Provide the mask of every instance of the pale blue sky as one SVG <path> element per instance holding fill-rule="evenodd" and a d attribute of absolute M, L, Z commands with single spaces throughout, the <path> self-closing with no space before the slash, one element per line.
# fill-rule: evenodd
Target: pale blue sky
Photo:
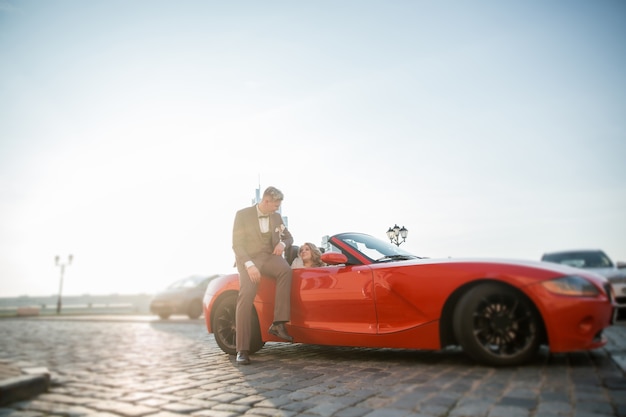
<path fill-rule="evenodd" d="M 36 1 L 0 0 L 0 296 L 56 294 L 59 274 L 53 256 L 73 254 L 76 262 L 66 270 L 64 294 L 150 293 L 185 275 L 232 271 L 231 233 L 235 210 L 249 204 L 259 183 L 278 186 L 287 195 L 282 208 L 297 242 L 319 243 L 322 235 L 359 230 L 386 239 L 385 230 L 396 223 L 411 230 L 403 247 L 417 255 L 435 257 L 459 256 L 538 259 L 544 251 L 575 248 L 602 248 L 616 260 L 626 260 L 626 4 L 622 1 L 234 1 Z"/>

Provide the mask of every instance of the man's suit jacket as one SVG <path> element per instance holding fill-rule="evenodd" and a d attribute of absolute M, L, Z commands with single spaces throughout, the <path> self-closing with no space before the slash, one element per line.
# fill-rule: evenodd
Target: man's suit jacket
<path fill-rule="evenodd" d="M 250 260 L 254 260 L 255 257 L 266 250 L 266 246 L 261 233 L 256 205 L 239 210 L 236 214 L 233 230 L 233 236 L 232 243 L 236 258 L 236 263 L 240 266 Z M 287 228 L 282 229 L 282 238 L 281 235 L 281 225 L 284 226 L 282 217 L 279 213 L 275 212 L 269 215 L 269 232 L 271 233 L 272 245 L 272 250 L 281 240 L 288 247 L 293 244 L 293 238 Z"/>

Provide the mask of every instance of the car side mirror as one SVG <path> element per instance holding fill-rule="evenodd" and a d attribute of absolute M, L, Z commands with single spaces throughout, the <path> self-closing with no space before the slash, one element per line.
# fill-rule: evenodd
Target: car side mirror
<path fill-rule="evenodd" d="M 621 261 L 617 261 L 619 262 L 616 262 L 616 267 L 619 269 L 626 269 L 626 262 Z"/>
<path fill-rule="evenodd" d="M 321 257 L 322 262 L 326 263 L 328 265 L 334 265 L 343 264 L 347 263 L 348 259 L 347 256 L 341 253 L 335 252 L 326 252 L 328 253 L 323 253 Z"/>

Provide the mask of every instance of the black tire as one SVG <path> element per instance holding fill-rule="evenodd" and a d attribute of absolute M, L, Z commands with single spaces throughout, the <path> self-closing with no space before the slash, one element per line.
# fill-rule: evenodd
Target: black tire
<path fill-rule="evenodd" d="M 161 319 L 165 320 L 170 319 L 168 318 L 172 315 L 169 313 L 160 313 L 158 314 Z"/>
<path fill-rule="evenodd" d="M 198 319 L 202 314 L 202 308 L 203 308 L 201 300 L 196 299 L 191 301 L 189 305 L 187 310 L 187 314 L 190 319 Z"/>
<path fill-rule="evenodd" d="M 237 354 L 236 347 L 236 328 L 235 324 L 237 295 L 236 293 L 231 293 L 221 297 L 217 302 L 211 314 L 211 325 L 217 345 L 226 353 L 233 355 Z M 250 354 L 255 353 L 263 347 L 264 343 L 261 338 L 260 327 L 256 311 L 253 311 L 252 334 L 250 346 Z"/>
<path fill-rule="evenodd" d="M 521 293 L 505 285 L 496 283 L 485 283 L 474 287 L 461 297 L 455 309 L 453 321 L 454 332 L 457 340 L 467 355 L 478 362 L 492 366 L 512 366 L 521 364 L 529 360 L 537 353 L 540 343 L 540 335 L 541 321 L 532 303 Z"/>

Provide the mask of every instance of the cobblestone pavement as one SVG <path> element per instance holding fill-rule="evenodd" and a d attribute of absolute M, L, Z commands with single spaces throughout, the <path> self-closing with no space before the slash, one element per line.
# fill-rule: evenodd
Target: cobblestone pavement
<path fill-rule="evenodd" d="M 50 390 L 35 397 L 0 408 L 0 416 L 141 416 L 162 417 L 182 415 L 225 417 L 230 416 L 391 417 L 450 416 L 520 417 L 557 416 L 583 417 L 626 416 L 626 381 L 624 371 L 612 358 L 610 352 L 620 355 L 626 351 L 626 326 L 614 326 L 609 332 L 610 344 L 594 351 L 562 355 L 548 355 L 545 351 L 532 363 L 522 367 L 495 368 L 476 365 L 457 350 L 433 352 L 381 349 L 334 348 L 297 344 L 269 343 L 253 357 L 251 366 L 235 366 L 233 357 L 222 353 L 206 330 L 203 321 L 57 320 L 16 318 L 0 320 L 0 359 L 48 368 L 51 376 Z"/>

